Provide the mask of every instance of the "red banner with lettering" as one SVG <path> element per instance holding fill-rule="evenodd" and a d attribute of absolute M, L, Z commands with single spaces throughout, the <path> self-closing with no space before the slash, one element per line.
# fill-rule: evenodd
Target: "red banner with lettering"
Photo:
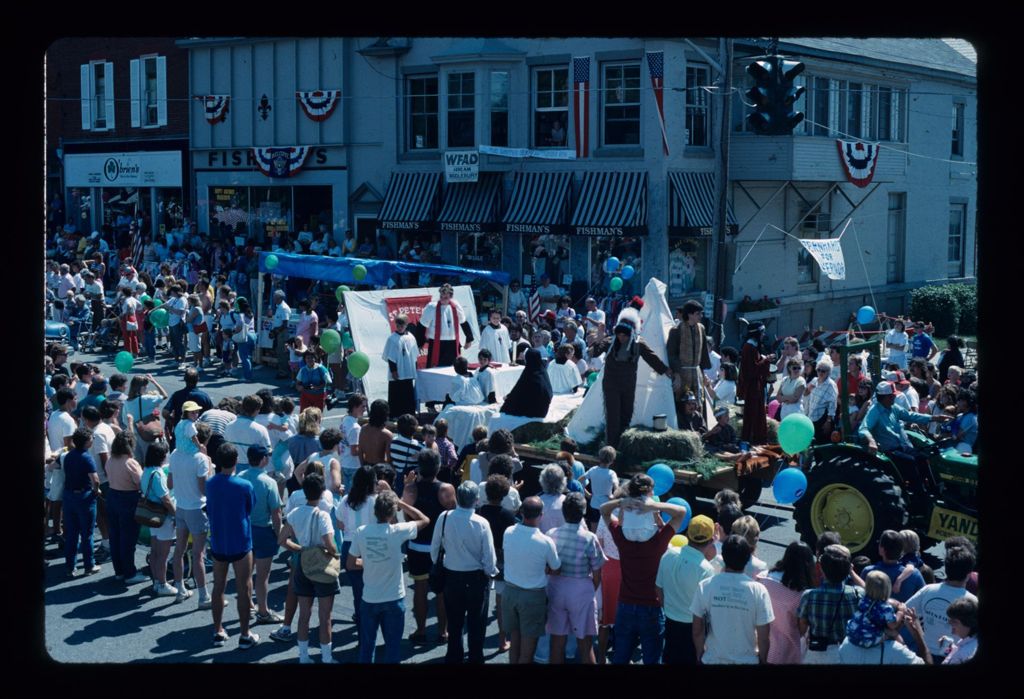
<path fill-rule="evenodd" d="M 408 316 L 411 332 L 413 326 L 419 322 L 423 309 L 433 298 L 428 295 L 418 295 L 416 296 L 392 297 L 384 299 L 387 305 L 388 313 L 388 319 L 392 332 L 395 330 L 395 318 L 402 313 Z M 423 345 L 420 350 L 417 360 L 417 369 L 426 369 L 427 357 L 427 345 Z"/>

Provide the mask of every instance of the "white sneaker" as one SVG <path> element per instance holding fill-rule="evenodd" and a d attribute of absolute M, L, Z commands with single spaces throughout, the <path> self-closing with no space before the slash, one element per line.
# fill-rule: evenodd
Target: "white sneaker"
<path fill-rule="evenodd" d="M 166 596 L 177 596 L 178 592 L 177 588 L 167 583 L 154 583 L 154 591 L 156 595 L 161 597 Z"/>
<path fill-rule="evenodd" d="M 193 591 L 185 588 L 178 588 L 176 596 L 176 602 L 181 602 L 189 598 L 193 595 Z"/>
<path fill-rule="evenodd" d="M 124 580 L 125 584 L 130 585 L 139 584 L 150 581 L 149 577 L 138 571 L 135 576 Z"/>

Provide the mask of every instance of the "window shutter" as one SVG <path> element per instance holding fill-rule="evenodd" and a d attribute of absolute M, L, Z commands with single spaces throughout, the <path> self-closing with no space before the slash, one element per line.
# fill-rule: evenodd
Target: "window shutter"
<path fill-rule="evenodd" d="M 794 88 L 805 87 L 804 95 L 794 103 L 794 111 L 804 111 L 805 117 L 797 131 L 806 134 L 810 132 L 810 125 L 808 121 L 810 117 L 809 110 L 810 99 L 806 88 L 807 84 L 807 78 L 803 73 L 794 78 Z"/>
<path fill-rule="evenodd" d="M 861 94 L 861 137 L 867 140 L 874 140 L 875 137 L 871 115 L 874 92 L 872 86 L 863 84 Z"/>
<path fill-rule="evenodd" d="M 895 142 L 901 142 L 900 104 L 902 91 L 894 88 L 891 93 L 891 109 L 890 124 L 891 140 Z"/>
<path fill-rule="evenodd" d="M 841 96 L 839 90 L 839 81 L 834 79 L 829 79 L 829 99 L 828 122 L 828 128 L 830 136 L 836 135 L 839 131 L 839 125 L 840 103 Z"/>
<path fill-rule="evenodd" d="M 81 128 L 86 131 L 91 130 L 92 126 L 91 103 L 92 95 L 90 71 L 90 64 L 85 64 L 80 66 L 81 84 L 81 95 L 80 99 L 81 107 Z"/>
<path fill-rule="evenodd" d="M 106 130 L 113 130 L 115 127 L 115 108 L 113 62 L 106 62 L 104 65 L 104 80 L 106 93 L 105 97 L 106 107 Z"/>
<path fill-rule="evenodd" d="M 142 90 L 140 75 L 140 60 L 136 59 L 130 61 L 130 85 L 131 125 L 134 129 L 141 126 L 141 113 L 140 97 Z"/>
<path fill-rule="evenodd" d="M 157 67 L 157 99 L 158 125 L 162 126 L 166 126 L 168 122 L 167 107 L 167 91 L 166 68 L 166 57 L 162 56 L 156 57 Z"/>

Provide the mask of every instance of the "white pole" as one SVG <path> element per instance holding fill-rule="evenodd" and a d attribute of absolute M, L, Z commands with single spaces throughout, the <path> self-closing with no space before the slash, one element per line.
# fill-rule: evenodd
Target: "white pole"
<path fill-rule="evenodd" d="M 257 270 L 258 278 L 258 296 L 256 300 L 256 306 L 257 310 L 256 319 L 256 331 L 257 337 L 255 353 L 256 362 L 259 363 L 262 361 L 262 350 L 260 342 L 263 315 L 262 312 L 262 304 L 264 280 L 264 275 Z"/>

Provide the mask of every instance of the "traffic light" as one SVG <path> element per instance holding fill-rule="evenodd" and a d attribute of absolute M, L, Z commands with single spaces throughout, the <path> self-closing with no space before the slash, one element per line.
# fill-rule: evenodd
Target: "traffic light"
<path fill-rule="evenodd" d="M 754 104 L 754 111 L 747 116 L 748 125 L 756 133 L 762 135 L 788 135 L 804 118 L 804 113 L 794 111 L 793 105 L 803 94 L 806 88 L 794 86 L 793 81 L 805 68 L 804 64 L 798 61 L 788 60 L 776 55 L 760 58 L 747 66 L 747 72 L 755 80 L 755 85 L 745 93 Z"/>

